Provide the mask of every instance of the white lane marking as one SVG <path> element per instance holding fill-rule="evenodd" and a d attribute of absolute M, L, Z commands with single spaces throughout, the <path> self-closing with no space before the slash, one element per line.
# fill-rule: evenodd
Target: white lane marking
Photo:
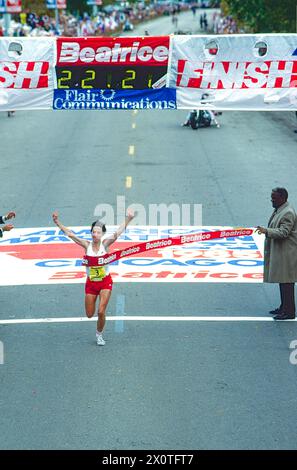
<path fill-rule="evenodd" d="M 132 123 L 132 129 L 135 129 L 136 127 L 136 123 Z"/>
<path fill-rule="evenodd" d="M 273 318 L 269 317 L 226 316 L 140 316 L 119 315 L 115 316 L 107 316 L 106 321 L 175 321 L 214 322 L 276 322 Z M 69 323 L 74 322 L 97 321 L 97 317 L 94 317 L 90 319 L 86 317 L 68 317 L 56 318 L 52 317 L 44 318 L 34 318 L 12 319 L 0 320 L 0 325 L 19 324 L 48 323 Z M 297 319 L 292 320 L 285 320 L 288 321 L 297 321 Z"/>
<path fill-rule="evenodd" d="M 119 320 L 116 320 L 114 326 L 115 324 L 115 332 L 120 333 L 122 333 L 124 330 L 124 322 L 122 318 L 125 314 L 125 295 L 118 294 L 116 300 L 116 316 L 122 319 Z"/>

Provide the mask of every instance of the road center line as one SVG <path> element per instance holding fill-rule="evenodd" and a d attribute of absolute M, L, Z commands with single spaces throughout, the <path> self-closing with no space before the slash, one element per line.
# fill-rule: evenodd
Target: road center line
<path fill-rule="evenodd" d="M 129 189 L 132 187 L 132 178 L 131 176 L 127 176 L 126 179 L 125 183 L 125 187 Z"/>

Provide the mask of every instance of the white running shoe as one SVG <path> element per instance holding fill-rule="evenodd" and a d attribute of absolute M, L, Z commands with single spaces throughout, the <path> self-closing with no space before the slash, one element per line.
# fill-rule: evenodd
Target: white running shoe
<path fill-rule="evenodd" d="M 97 344 L 99 346 L 104 346 L 105 344 L 105 342 L 101 334 L 96 336 Z"/>

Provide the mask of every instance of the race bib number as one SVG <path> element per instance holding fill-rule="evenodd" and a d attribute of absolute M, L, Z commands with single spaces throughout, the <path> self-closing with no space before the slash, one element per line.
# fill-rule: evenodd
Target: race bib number
<path fill-rule="evenodd" d="M 105 269 L 103 266 L 97 267 L 90 267 L 89 276 L 90 280 L 93 281 L 102 281 L 102 280 L 106 275 Z"/>

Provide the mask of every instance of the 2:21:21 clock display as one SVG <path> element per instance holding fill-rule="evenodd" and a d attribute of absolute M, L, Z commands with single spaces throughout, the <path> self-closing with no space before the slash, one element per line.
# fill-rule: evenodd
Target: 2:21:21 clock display
<path fill-rule="evenodd" d="M 57 82 L 57 89 L 63 89 L 136 89 L 140 90 L 150 88 L 167 73 L 167 66 L 101 66 L 94 66 L 70 66 L 66 67 L 60 66 L 56 66 Z"/>

